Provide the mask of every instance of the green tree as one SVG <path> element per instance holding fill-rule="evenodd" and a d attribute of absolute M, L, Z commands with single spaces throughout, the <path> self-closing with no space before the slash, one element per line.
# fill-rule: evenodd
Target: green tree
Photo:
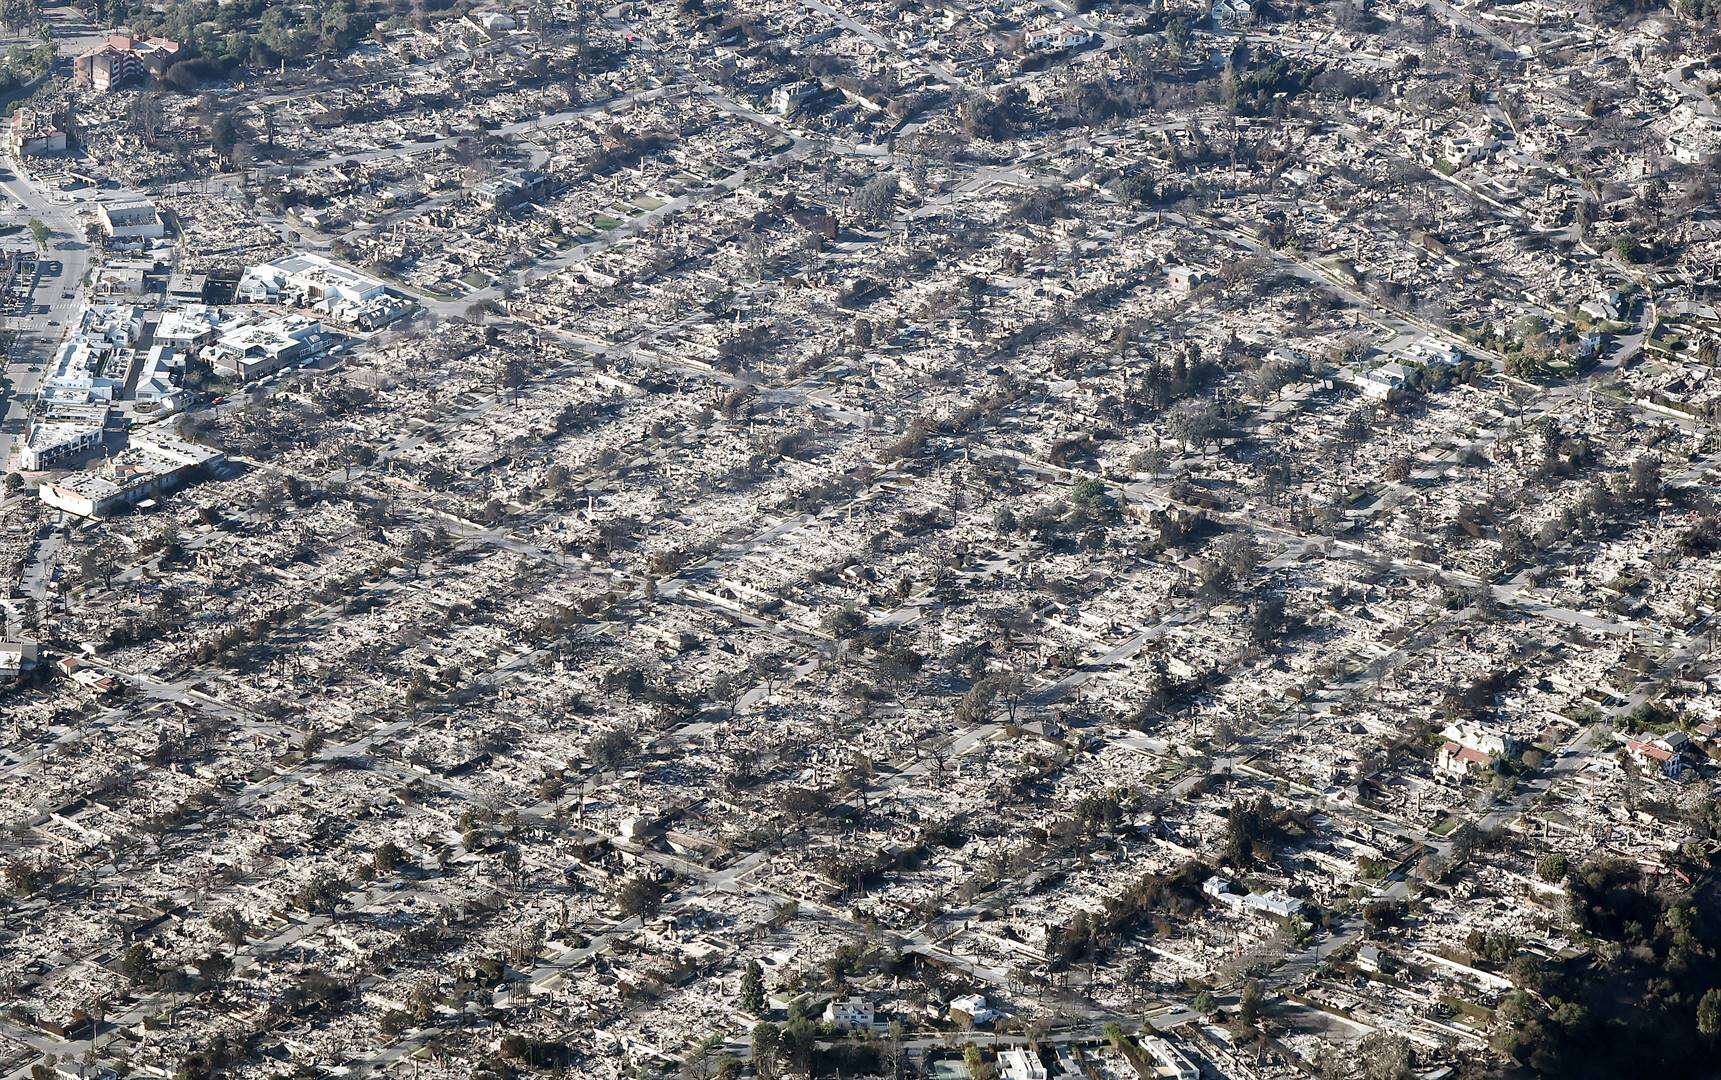
<path fill-rule="evenodd" d="M 742 1007 L 754 1015 L 762 1015 L 765 1010 L 766 1000 L 763 982 L 763 972 L 759 962 L 750 959 L 742 976 L 740 986 L 740 994 Z"/>
<path fill-rule="evenodd" d="M 1405 1080 L 1412 1075 L 1412 1057 L 1410 1043 L 1404 1037 L 1383 1031 L 1376 1031 L 1360 1040 L 1353 1049 L 1353 1058 L 1360 1070 L 1360 1080 Z"/>
<path fill-rule="evenodd" d="M 375 849 L 373 863 L 376 871 L 384 874 L 393 873 L 404 854 L 398 845 L 392 841 L 385 841 Z"/>
<path fill-rule="evenodd" d="M 986 1061 L 980 1048 L 975 1044 L 969 1042 L 964 1049 L 964 1064 L 969 1076 L 976 1080 L 995 1080 L 998 1074 L 996 1066 L 992 1063 Z"/>
<path fill-rule="evenodd" d="M 658 883 L 642 875 L 635 875 L 622 882 L 615 892 L 615 902 L 623 917 L 645 916 L 655 912 L 663 896 L 663 889 Z"/>
<path fill-rule="evenodd" d="M 792 1066 L 801 1071 L 810 1073 L 814 1051 L 819 1032 L 819 1024 L 806 1013 L 803 1001 L 797 1000 L 789 1005 L 787 1020 L 780 1030 L 780 1044 L 782 1052 Z"/>
<path fill-rule="evenodd" d="M 147 942 L 138 942 L 129 947 L 122 957 L 120 964 L 121 973 L 135 984 L 147 983 L 154 977 L 156 969 L 152 950 Z"/>
<path fill-rule="evenodd" d="M 1711 988 L 1706 990 L 1699 1002 L 1697 1009 L 1697 1025 L 1699 1033 L 1709 1040 L 1714 1040 L 1721 1035 L 1721 988 Z"/>
<path fill-rule="evenodd" d="M 777 1025 L 762 1021 L 753 1028 L 751 1039 L 751 1058 L 756 1074 L 764 1080 L 768 1080 L 777 1075 L 777 1062 L 781 1047 L 781 1032 Z"/>
<path fill-rule="evenodd" d="M 610 729 L 595 736 L 588 744 L 587 753 L 593 764 L 603 771 L 617 768 L 637 750 L 637 743 L 629 733 L 615 729 Z"/>

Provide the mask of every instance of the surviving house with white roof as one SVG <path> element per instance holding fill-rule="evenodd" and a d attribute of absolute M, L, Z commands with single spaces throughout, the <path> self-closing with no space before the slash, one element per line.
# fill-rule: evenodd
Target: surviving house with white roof
<path fill-rule="evenodd" d="M 1423 365 L 1433 365 L 1437 364 L 1456 365 L 1462 362 L 1464 356 L 1456 346 L 1446 341 L 1429 336 L 1423 336 L 1411 343 L 1403 352 L 1404 359 L 1408 362 Z"/>
<path fill-rule="evenodd" d="M 1048 1080 L 1048 1072 L 1036 1052 L 1025 1048 L 1014 1048 L 998 1051 L 998 1073 L 1001 1080 Z"/>
<path fill-rule="evenodd" d="M 1491 768 L 1495 758 L 1514 755 L 1522 748 L 1520 742 L 1513 737 L 1489 730 L 1472 721 L 1457 721 L 1447 726 L 1442 733 L 1447 740 L 1437 751 L 1435 768 L 1438 773 L 1457 778 L 1462 778 L 1474 772 Z"/>
<path fill-rule="evenodd" d="M 983 995 L 975 994 L 954 998 L 949 1005 L 949 1012 L 965 1017 L 975 1026 L 989 1023 L 1002 1017 L 1003 1013 L 991 1006 Z"/>
<path fill-rule="evenodd" d="M 143 356 L 134 385 L 132 397 L 136 400 L 170 410 L 178 408 L 184 393 L 179 385 L 179 374 L 183 365 L 183 357 L 180 351 L 170 345 L 156 342 Z"/>
<path fill-rule="evenodd" d="M 873 1024 L 875 1016 L 874 1006 L 869 1000 L 858 998 L 834 999 L 827 1004 L 822 1019 L 838 1031 L 869 1031 Z"/>
<path fill-rule="evenodd" d="M 1210 899 L 1235 913 L 1250 913 L 1288 920 L 1301 915 L 1305 908 L 1304 901 L 1278 890 L 1262 893 L 1246 892 L 1239 889 L 1228 879 L 1220 875 L 1214 875 L 1203 881 L 1202 890 Z"/>
<path fill-rule="evenodd" d="M 1191 1060 L 1162 1036 L 1145 1034 L 1138 1037 L 1138 1044 L 1152 1056 L 1162 1076 L 1168 1075 L 1175 1080 L 1199 1080 L 1201 1073 Z"/>
<path fill-rule="evenodd" d="M 1055 26 L 1033 30 L 1025 35 L 1024 44 L 1031 51 L 1051 52 L 1074 48 L 1088 43 L 1094 37 L 1090 32 L 1076 26 L 1061 23 Z"/>
<path fill-rule="evenodd" d="M 1384 400 L 1394 392 L 1408 385 L 1413 379 L 1412 370 L 1402 363 L 1391 361 L 1370 369 L 1356 372 L 1352 379 L 1366 397 L 1377 400 Z"/>
<path fill-rule="evenodd" d="M 38 658 L 38 645 L 35 641 L 25 640 L 0 640 L 0 680 L 16 679 L 34 667 Z"/>

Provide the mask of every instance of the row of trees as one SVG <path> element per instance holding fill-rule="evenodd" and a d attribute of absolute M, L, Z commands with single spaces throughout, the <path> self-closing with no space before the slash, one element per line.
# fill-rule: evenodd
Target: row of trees
<path fill-rule="evenodd" d="M 360 11 L 352 0 L 337 0 L 314 6 L 281 5 L 262 0 L 178 0 L 158 9 L 139 11 L 132 20 L 135 29 L 168 37 L 187 46 L 194 55 L 224 72 L 244 66 L 271 67 L 283 60 L 296 61 L 323 54 L 343 52 L 376 27 L 380 15 L 376 6 Z M 195 69 L 183 69 L 186 75 L 197 76 Z"/>

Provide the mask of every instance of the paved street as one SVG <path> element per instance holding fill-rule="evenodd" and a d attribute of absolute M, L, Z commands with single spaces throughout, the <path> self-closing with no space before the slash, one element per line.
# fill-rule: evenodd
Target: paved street
<path fill-rule="evenodd" d="M 78 204 L 61 193 L 49 191 L 25 173 L 16 170 L 16 163 L 0 173 L 0 192 L 5 198 L 5 216 L 22 228 L 17 237 L 30 244 L 29 220 L 39 220 L 49 229 L 48 248 L 39 254 L 39 272 L 29 313 L 6 323 L 16 336 L 6 364 L 6 377 L 10 385 L 0 426 L 0 466 L 10 461 L 14 441 L 22 436 L 44 369 L 79 304 L 78 300 L 93 254 L 78 215 Z"/>

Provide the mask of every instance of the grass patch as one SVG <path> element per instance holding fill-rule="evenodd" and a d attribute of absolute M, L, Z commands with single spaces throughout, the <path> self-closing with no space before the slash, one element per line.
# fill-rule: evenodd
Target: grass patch
<path fill-rule="evenodd" d="M 1443 994 L 1439 1000 L 1456 1015 L 1483 1025 L 1493 1022 L 1494 1016 L 1493 1011 L 1476 1003 L 1452 996 Z"/>

